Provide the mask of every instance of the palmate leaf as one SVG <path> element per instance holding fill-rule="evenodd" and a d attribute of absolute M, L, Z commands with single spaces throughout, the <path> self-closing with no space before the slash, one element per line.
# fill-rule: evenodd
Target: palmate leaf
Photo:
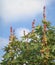
<path fill-rule="evenodd" d="M 53 45 L 52 48 L 52 52 L 54 52 L 55 50 L 55 45 Z"/>
<path fill-rule="evenodd" d="M 9 52 L 8 54 L 7 52 L 4 56 L 5 59 L 8 59 L 10 56 Z"/>

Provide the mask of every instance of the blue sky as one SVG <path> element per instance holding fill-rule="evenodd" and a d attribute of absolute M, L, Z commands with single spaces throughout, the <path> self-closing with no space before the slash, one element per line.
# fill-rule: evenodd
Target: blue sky
<path fill-rule="evenodd" d="M 43 18 L 42 13 L 43 15 L 43 6 L 46 5 L 46 15 L 47 21 L 48 19 L 51 23 L 51 24 L 55 26 L 55 0 L 44 0 L 46 1 L 42 0 L 0 0 L 0 6 L 1 4 L 0 11 L 0 56 L 1 58 L 1 54 L 4 52 L 1 50 L 6 44 L 7 46 L 7 42 L 9 41 L 10 30 L 10 26 L 14 27 L 12 28 L 15 29 L 16 34 L 19 39 L 21 35 L 22 37 L 23 33 L 23 30 L 27 31 L 25 32 L 27 33 L 31 31 L 31 24 L 34 18 L 36 21 L 36 25 L 42 24 L 41 23 L 41 22 Z"/>

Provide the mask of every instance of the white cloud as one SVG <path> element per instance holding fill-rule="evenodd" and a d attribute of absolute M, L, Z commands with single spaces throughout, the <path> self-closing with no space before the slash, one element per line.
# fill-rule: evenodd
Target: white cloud
<path fill-rule="evenodd" d="M 22 36 L 24 36 L 24 32 L 25 30 L 25 35 L 29 33 L 31 31 L 29 29 L 25 28 L 17 28 L 15 32 L 16 35 L 18 39 L 21 39 Z"/>
<path fill-rule="evenodd" d="M 43 0 L 1 0 L 2 5 L 1 10 L 2 8 L 2 15 L 1 15 L 3 20 L 7 23 L 7 22 L 11 22 L 11 20 L 18 20 L 16 19 L 20 18 L 18 19 L 23 18 L 27 16 L 29 17 L 30 16 L 34 16 L 32 15 L 38 14 L 42 12 L 42 7 L 43 9 L 44 4 L 48 4 L 47 5 L 51 2 L 49 1 L 53 1 L 51 0 L 46 0 L 46 3 L 43 2 L 45 1 Z"/>
<path fill-rule="evenodd" d="M 0 50 L 4 48 L 8 43 L 8 39 L 4 38 L 0 38 Z"/>

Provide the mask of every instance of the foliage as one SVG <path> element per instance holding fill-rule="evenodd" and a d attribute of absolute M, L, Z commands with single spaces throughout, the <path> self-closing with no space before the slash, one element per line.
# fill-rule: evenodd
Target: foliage
<path fill-rule="evenodd" d="M 6 52 L 3 57 L 4 59 L 2 61 L 1 65 L 26 65 L 24 64 L 29 65 L 55 65 L 55 61 L 54 63 L 55 57 L 55 27 L 50 25 L 49 21 L 48 23 L 43 22 L 45 23 L 42 23 L 47 25 L 47 29 L 45 33 L 46 34 L 44 34 L 43 33 L 43 26 L 41 25 L 36 26 L 34 32 L 30 32 L 30 33 L 24 36 L 22 41 L 20 41 L 15 38 L 14 39 L 13 41 L 9 43 L 7 47 L 5 47 L 4 51 Z M 44 35 L 45 35 L 44 38 L 46 41 L 47 39 L 47 43 L 45 45 L 42 41 L 43 35 Z"/>

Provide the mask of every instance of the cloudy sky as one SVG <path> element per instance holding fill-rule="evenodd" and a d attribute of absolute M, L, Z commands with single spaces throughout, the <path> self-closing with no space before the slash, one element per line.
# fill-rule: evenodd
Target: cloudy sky
<path fill-rule="evenodd" d="M 53 24 L 51 25 L 55 25 L 55 0 L 0 0 L 0 58 L 2 53 L 3 53 L 2 49 L 6 44 L 7 46 L 7 42 L 9 41 L 10 30 L 10 26 L 14 27 L 12 28 L 15 29 L 16 35 L 19 39 L 21 35 L 22 37 L 23 33 L 23 30 L 27 31 L 26 32 L 26 34 L 31 31 L 31 26 L 32 28 L 31 24 L 34 18 L 36 21 L 36 25 L 41 24 L 41 22 L 43 18 L 42 13 L 43 15 L 43 7 L 45 4 L 46 8 L 46 16 L 47 20 L 48 20 Z"/>

